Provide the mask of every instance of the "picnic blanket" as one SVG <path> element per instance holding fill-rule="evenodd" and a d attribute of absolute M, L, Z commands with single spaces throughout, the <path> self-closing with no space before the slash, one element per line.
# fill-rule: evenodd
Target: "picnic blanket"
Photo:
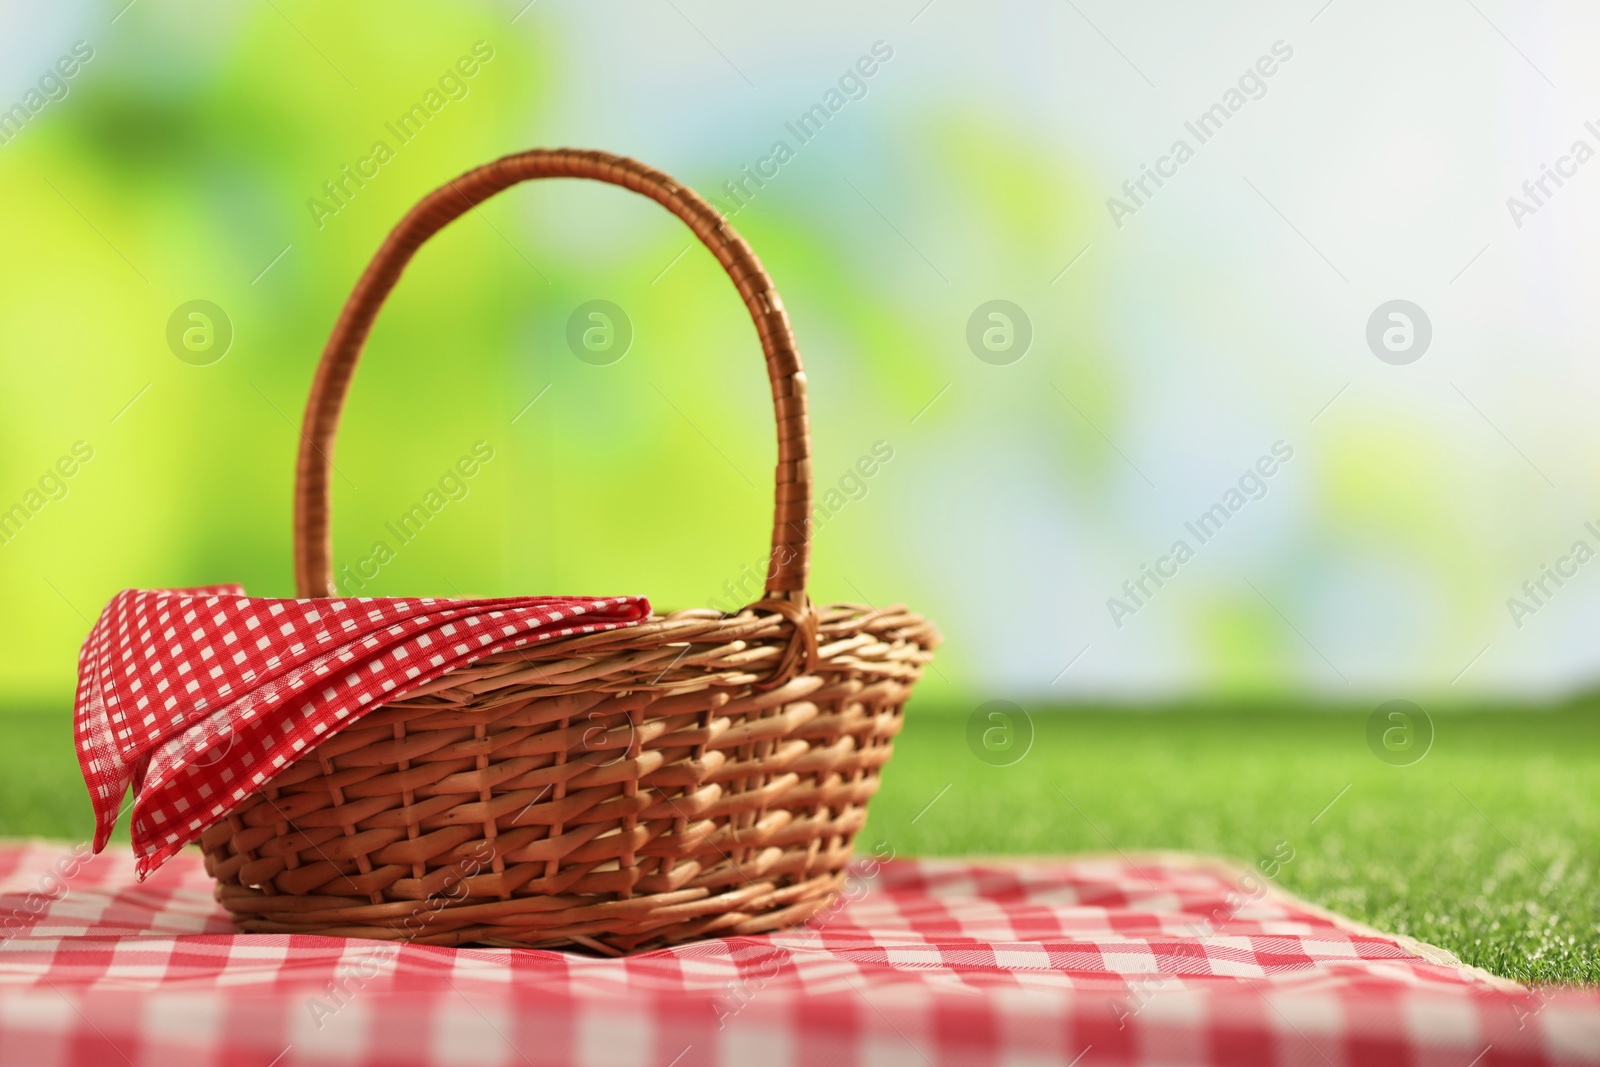
<path fill-rule="evenodd" d="M 194 1065 L 202 1067 L 579 1065 L 583 1067 L 1069 1065 L 1076 1067 L 1310 1065 L 1334 1067 L 1534 1067 L 1547 1064 L 1600 1064 L 1600 995 L 1582 991 L 1535 991 L 1463 967 L 1443 952 L 1362 928 L 1296 900 L 1214 860 L 1176 855 L 1085 857 L 1036 862 L 868 859 L 856 867 L 843 903 L 800 928 L 774 935 L 702 942 L 615 960 L 536 950 L 456 949 L 310 936 L 234 934 L 193 849 L 181 853 L 146 882 L 135 882 L 130 851 L 30 843 L 0 847 L 0 1063 L 39 1065 Z"/>

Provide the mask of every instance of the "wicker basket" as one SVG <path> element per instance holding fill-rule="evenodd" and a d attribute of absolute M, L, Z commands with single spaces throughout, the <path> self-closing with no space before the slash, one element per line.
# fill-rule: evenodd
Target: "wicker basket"
<path fill-rule="evenodd" d="M 219 899 L 242 930 L 410 940 L 420 943 L 584 948 L 614 955 L 698 938 L 757 933 L 803 922 L 832 900 L 902 720 L 902 706 L 939 638 L 932 624 L 900 607 L 812 606 L 807 596 L 811 472 L 805 379 L 786 313 L 764 269 L 745 243 L 699 195 L 637 162 L 596 152 L 543 149 L 509 156 L 466 174 L 422 199 L 385 240 L 339 316 L 313 383 L 299 457 L 295 521 L 296 577 L 300 597 L 337 595 L 330 574 L 329 459 L 341 409 L 365 339 L 382 303 L 425 240 L 488 196 L 533 177 L 578 177 L 613 183 L 652 198 L 681 218 L 722 264 L 746 303 L 764 350 L 779 430 L 773 550 L 764 598 L 730 617 L 710 610 L 680 611 L 619 631 L 559 639 L 485 658 L 387 704 L 308 753 L 201 836 Z"/>

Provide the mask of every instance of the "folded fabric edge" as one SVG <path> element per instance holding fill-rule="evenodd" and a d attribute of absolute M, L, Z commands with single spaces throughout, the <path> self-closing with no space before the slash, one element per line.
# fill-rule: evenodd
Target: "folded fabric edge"
<path fill-rule="evenodd" d="M 583 609 L 568 616 L 573 621 L 630 606 L 638 608 L 638 617 L 630 620 L 613 620 L 573 626 L 570 633 L 539 636 L 519 644 L 520 636 L 472 650 L 468 657 L 435 673 L 424 671 L 413 688 L 386 695 L 383 703 L 371 703 L 350 711 L 349 715 L 329 727 L 318 743 L 326 742 L 386 703 L 416 694 L 434 685 L 453 672 L 498 652 L 531 644 L 633 627 L 650 619 L 651 608 L 647 598 L 640 596 L 593 598 Z M 136 880 L 141 883 L 174 855 L 199 838 L 200 831 L 191 836 L 165 841 L 153 850 L 141 851 L 141 841 L 133 840 Z M 243 790 L 236 800 L 210 817 L 211 825 L 225 818 L 247 800 L 251 793 L 267 788 L 272 781 L 290 769 L 305 752 L 301 752 Z M 139 820 L 143 788 L 136 790 L 130 818 L 134 824 Z M 157 790 L 171 781 L 173 768 L 153 785 Z M 269 753 L 262 762 L 271 762 Z"/>

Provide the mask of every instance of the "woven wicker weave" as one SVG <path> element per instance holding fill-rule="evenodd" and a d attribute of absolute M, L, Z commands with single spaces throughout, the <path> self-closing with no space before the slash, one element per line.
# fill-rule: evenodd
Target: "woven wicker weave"
<path fill-rule="evenodd" d="M 387 237 L 341 313 L 312 386 L 298 466 L 295 536 L 299 596 L 336 595 L 330 572 L 329 459 L 341 409 L 366 335 L 408 261 L 427 238 L 487 197 L 533 177 L 581 177 L 617 184 L 656 200 L 682 219 L 725 267 L 752 315 L 766 358 L 779 430 L 773 552 L 763 599 L 730 617 L 707 610 L 679 611 L 624 630 L 555 640 L 486 658 L 379 708 L 303 757 L 201 837 L 219 898 L 242 930 L 516 946 L 579 946 L 613 955 L 701 937 L 757 933 L 805 921 L 833 898 L 902 718 L 902 706 L 939 638 L 932 624 L 900 607 L 812 606 L 806 595 L 812 494 L 805 380 L 786 314 L 760 262 L 713 208 L 691 191 L 638 162 L 595 152 L 555 150 L 520 153 L 471 171 L 424 198 Z"/>

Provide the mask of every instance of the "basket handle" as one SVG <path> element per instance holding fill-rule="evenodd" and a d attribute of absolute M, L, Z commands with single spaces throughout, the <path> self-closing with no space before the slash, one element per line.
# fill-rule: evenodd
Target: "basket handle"
<path fill-rule="evenodd" d="M 764 352 L 776 416 L 778 452 L 772 546 L 765 586 L 768 599 L 803 602 L 809 563 L 811 471 L 805 376 L 787 315 L 768 274 L 747 244 L 703 198 L 664 174 L 631 159 L 594 151 L 540 149 L 514 154 L 470 171 L 425 196 L 386 237 L 343 307 L 317 369 L 306 409 L 297 466 L 294 524 L 295 576 L 299 597 L 338 596 L 331 571 L 330 502 L 331 453 L 339 419 L 355 368 L 376 315 L 413 255 L 427 239 L 480 202 L 523 180 L 551 177 L 587 178 L 618 185 L 656 200 L 684 221 L 727 271 L 748 308 Z"/>

